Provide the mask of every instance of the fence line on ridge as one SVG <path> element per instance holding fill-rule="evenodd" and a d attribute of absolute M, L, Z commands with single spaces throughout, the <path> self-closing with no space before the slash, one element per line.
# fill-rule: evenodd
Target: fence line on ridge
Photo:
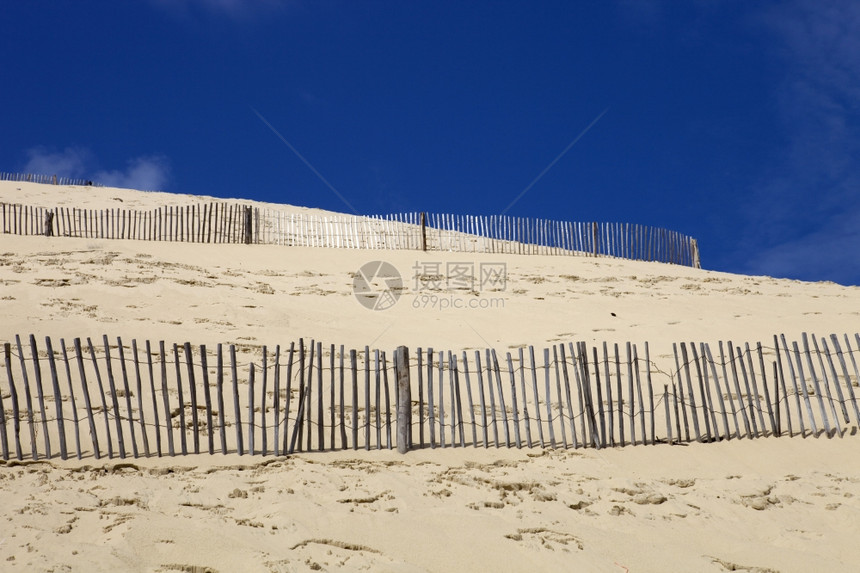
<path fill-rule="evenodd" d="M 635 224 L 603 222 L 569 222 L 506 216 L 475 216 L 444 214 L 403 213 L 372 217 L 325 216 L 290 213 L 266 209 L 262 211 L 259 242 L 299 246 L 317 246 L 351 248 L 393 249 L 519 254 L 607 256 L 639 260 L 665 262 L 700 267 L 697 242 L 691 237 L 664 229 Z"/>
<path fill-rule="evenodd" d="M 303 451 L 483 447 L 599 448 L 791 436 L 840 437 L 856 434 L 860 421 L 856 392 L 860 335 L 819 337 L 803 333 L 799 342 L 774 335 L 773 345 L 673 343 L 674 369 L 666 374 L 653 367 L 650 345 L 565 343 L 537 350 L 529 345 L 498 354 L 494 349 L 455 352 L 421 347 L 397 357 L 377 349 L 348 349 L 301 339 L 282 347 L 207 346 L 107 338 L 68 341 L 46 337 L 43 346 L 32 336 L 3 344 L 0 371 L 0 451 L 4 460 L 100 457 L 116 458 L 196 454 L 285 455 Z"/>
<path fill-rule="evenodd" d="M 670 263 L 696 267 L 701 267 L 696 239 L 673 231 L 636 224 L 601 222 L 568 222 L 506 216 L 467 216 L 444 214 L 404 213 L 381 216 L 358 216 L 287 212 L 225 202 L 212 202 L 203 204 L 162 207 L 148 211 L 118 208 L 97 210 L 68 207 L 47 208 L 16 204 L 0 203 L 0 227 L 2 233 L 92 238 L 217 243 L 269 244 L 306 247 L 441 251 L 509 254 L 601 256 Z"/>
<path fill-rule="evenodd" d="M 90 180 L 82 178 L 75 178 L 62 176 L 26 173 L 18 173 L 0 172 L 0 181 L 26 182 L 30 182 L 42 184 L 47 184 L 73 186 L 88 186 L 101 187 L 103 186 Z"/>
<path fill-rule="evenodd" d="M 258 213 L 243 205 L 220 202 L 211 202 L 204 204 L 177 206 L 166 206 L 146 211 L 119 208 L 105 209 L 83 209 L 71 207 L 58 207 L 51 209 L 18 204 L 0 203 L 0 227 L 3 233 L 22 235 L 38 235 L 102 239 L 122 239 L 206 243 L 251 243 L 258 233 L 259 221 Z"/>

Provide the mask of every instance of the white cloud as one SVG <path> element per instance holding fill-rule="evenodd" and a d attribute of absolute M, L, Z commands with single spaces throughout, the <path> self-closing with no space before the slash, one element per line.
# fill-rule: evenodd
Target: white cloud
<path fill-rule="evenodd" d="M 145 190 L 164 190 L 169 180 L 169 162 L 165 156 L 157 155 L 136 157 L 128 161 L 125 168 L 112 170 L 98 169 L 94 155 L 87 148 L 69 147 L 59 151 L 40 146 L 26 150 L 27 161 L 21 172 L 32 174 L 88 179 L 99 185 Z"/>
<path fill-rule="evenodd" d="M 162 156 L 151 156 L 149 157 L 140 157 L 129 161 L 126 170 L 99 171 L 93 176 L 93 180 L 104 186 L 126 188 L 140 190 L 163 190 L 168 180 L 169 168 L 167 160 Z"/>
<path fill-rule="evenodd" d="M 23 173 L 42 175 L 57 175 L 63 177 L 79 178 L 86 175 L 86 166 L 91 160 L 91 155 L 87 149 L 69 147 L 61 151 L 53 151 L 41 146 L 27 150 L 26 154 L 28 159 L 23 169 Z"/>

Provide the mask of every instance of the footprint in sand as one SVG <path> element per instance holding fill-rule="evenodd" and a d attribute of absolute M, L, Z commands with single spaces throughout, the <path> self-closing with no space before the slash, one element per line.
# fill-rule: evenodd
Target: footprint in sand
<path fill-rule="evenodd" d="M 750 573 L 778 573 L 776 570 L 765 567 L 751 566 L 742 565 L 729 561 L 710 556 L 704 556 L 711 559 L 713 563 L 718 565 L 727 571 L 740 571 Z"/>
<path fill-rule="evenodd" d="M 406 571 L 413 571 L 420 570 L 414 566 L 388 556 L 376 549 L 352 543 L 329 539 L 308 539 L 291 546 L 291 559 L 264 564 L 274 570 L 284 567 L 288 570 L 301 570 L 320 571 L 338 569 L 353 571 L 363 570 Z"/>
<path fill-rule="evenodd" d="M 379 507 L 384 504 L 376 502 L 389 502 L 395 499 L 389 490 L 374 495 L 346 498 L 337 500 L 338 503 L 349 504 L 353 506 L 350 511 L 354 511 L 358 508 L 367 508 L 370 512 L 375 512 L 382 509 L 383 511 L 397 513 L 399 508 L 388 504 L 388 507 Z"/>
<path fill-rule="evenodd" d="M 766 485 L 756 484 L 747 486 L 738 492 L 738 497 L 737 503 L 758 511 L 764 510 L 772 506 L 781 504 L 781 500 L 777 496 L 772 494 L 775 485 Z"/>
<path fill-rule="evenodd" d="M 218 573 L 218 570 L 211 567 L 206 566 L 183 564 L 163 564 L 155 571 L 158 573 L 178 572 L 187 573 Z"/>
<path fill-rule="evenodd" d="M 569 533 L 556 531 L 545 528 L 526 528 L 524 529 L 517 529 L 516 533 L 509 534 L 505 535 L 505 538 L 518 542 L 527 547 L 532 548 L 543 548 L 551 550 L 560 550 L 565 552 L 569 552 L 573 549 L 583 550 L 584 546 L 581 540 Z"/>

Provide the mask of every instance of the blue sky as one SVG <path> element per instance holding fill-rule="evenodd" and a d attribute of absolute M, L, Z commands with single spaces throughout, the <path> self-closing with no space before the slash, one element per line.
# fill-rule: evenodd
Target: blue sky
<path fill-rule="evenodd" d="M 850 1 L 792 0 L 786 2 L 630 0 L 517 2 L 302 0 L 147 0 L 6 2 L 0 10 L 0 126 L 0 171 L 25 171 L 91 178 L 104 184 L 289 203 L 362 214 L 415 211 L 513 215 L 584 221 L 618 221 L 666 227 L 697 237 L 706 269 L 860 285 L 860 3 Z"/>

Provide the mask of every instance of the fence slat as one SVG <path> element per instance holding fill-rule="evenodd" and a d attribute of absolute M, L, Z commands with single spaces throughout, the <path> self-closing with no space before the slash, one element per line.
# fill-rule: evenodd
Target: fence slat
<path fill-rule="evenodd" d="M 695 343 L 690 342 L 690 349 L 693 362 L 695 365 L 700 394 L 702 402 L 703 414 L 705 425 L 705 438 L 709 441 L 715 440 L 717 433 L 716 421 L 714 417 L 714 413 L 713 404 L 707 377 L 707 370 L 703 373 Z M 713 422 L 713 436 L 711 432 L 711 426 Z"/>
<path fill-rule="evenodd" d="M 502 383 L 500 373 L 500 369 L 495 349 L 492 349 L 492 355 L 493 367 L 495 374 L 500 408 L 502 413 L 503 419 L 506 447 L 511 447 L 511 441 L 509 427 L 509 423 L 506 405 L 504 399 Z"/>
<path fill-rule="evenodd" d="M 812 426 L 813 434 L 817 436 L 818 432 L 818 427 L 816 423 L 805 379 L 803 374 L 803 370 L 801 354 L 799 350 L 797 342 L 793 342 L 793 348 L 797 369 L 801 389 L 809 418 L 810 425 Z"/>
<path fill-rule="evenodd" d="M 648 390 L 651 425 L 650 427 L 651 433 L 651 444 L 656 445 L 655 426 L 655 414 L 654 395 L 651 374 L 651 366 L 649 345 L 647 341 L 644 344 L 646 368 L 646 379 Z M 596 364 L 597 359 L 596 348 L 595 350 L 594 359 Z M 707 374 L 705 374 L 705 380 L 707 386 Z M 715 431 L 716 433 L 716 424 L 714 421 Z M 599 378 L 598 380 L 598 389 L 599 387 Z"/>
<path fill-rule="evenodd" d="M 281 449 L 281 454 L 285 456 L 288 452 L 289 418 L 291 398 L 292 372 L 294 362 L 295 348 L 295 343 L 291 342 L 289 351 L 286 376 L 284 412 L 284 419 L 283 442 Z"/>
<path fill-rule="evenodd" d="M 76 454 L 78 460 L 82 459 L 82 454 L 79 427 L 79 415 L 77 410 L 73 386 L 71 369 L 68 354 L 66 347 L 65 341 L 62 337 L 60 343 L 63 355 L 63 360 L 68 384 L 70 405 L 72 410 L 75 433 Z M 46 341 L 50 338 L 46 336 Z"/>
<path fill-rule="evenodd" d="M 27 420 L 30 439 L 32 459 L 37 460 L 39 459 L 36 442 L 35 428 L 33 411 L 32 394 L 30 390 L 29 379 L 27 372 L 25 360 L 20 339 L 16 334 L 16 343 L 24 385 L 27 410 Z M 11 378 L 11 370 L 10 372 L 10 380 Z M 47 431 L 45 433 L 47 438 Z"/>
<path fill-rule="evenodd" d="M 553 353 L 554 359 L 558 360 L 557 353 L 561 355 L 560 360 L 564 382 L 564 397 L 566 400 L 568 415 L 568 421 L 570 425 L 571 441 L 574 448 L 578 447 L 577 434 L 575 428 L 575 417 L 573 407 L 567 361 L 564 345 L 559 343 L 557 351 L 554 345 Z M 570 355 L 573 362 L 574 377 L 577 385 L 577 392 L 580 408 L 581 416 L 584 403 L 583 389 L 577 354 L 574 350 L 573 343 L 569 343 Z M 561 386 L 558 386 L 559 398 L 559 411 L 562 418 L 562 432 L 563 440 L 566 445 L 566 437 L 564 431 L 563 415 L 564 409 L 564 401 L 562 398 Z M 582 426 L 582 443 L 583 447 L 587 447 L 587 437 L 585 433 L 584 426 Z M 581 417 L 581 422 L 584 423 L 584 417 Z"/>
<path fill-rule="evenodd" d="M 177 387 L 177 393 L 180 436 L 180 443 L 181 451 L 183 456 L 187 455 L 187 431 L 185 410 L 184 393 L 182 383 L 181 365 L 178 348 L 178 344 L 173 343 L 173 353 Z"/>
<path fill-rule="evenodd" d="M 519 420 L 517 396 L 515 373 L 510 352 L 507 352 L 507 363 L 509 371 L 512 401 L 512 407 L 515 443 L 517 448 L 521 448 L 522 446 L 519 424 Z M 525 396 L 523 396 L 523 401 L 525 404 Z"/>
<path fill-rule="evenodd" d="M 645 403 L 643 398 L 640 374 L 639 362 L 637 346 L 633 343 L 633 360 L 635 375 L 635 380 L 636 390 L 639 407 L 640 428 L 642 435 L 642 443 L 644 446 L 647 442 L 645 418 Z M 635 440 L 632 440 L 634 444 L 635 446 Z M 707 416 L 706 418 L 706 425 L 707 423 Z"/>
<path fill-rule="evenodd" d="M 330 358 L 329 362 L 330 372 L 329 407 L 330 417 L 330 437 L 329 435 L 330 446 L 332 450 L 336 449 L 335 444 L 335 434 L 337 425 L 335 412 L 336 408 L 336 367 L 335 344 L 330 344 Z M 342 405 L 342 397 L 341 402 Z"/>
<path fill-rule="evenodd" d="M 126 455 L 125 445 L 121 422 L 122 418 L 119 409 L 119 404 L 116 386 L 113 374 L 108 340 L 107 335 L 103 335 L 103 341 L 105 353 L 105 362 L 108 379 L 117 435 L 120 458 L 124 459 Z"/>
<path fill-rule="evenodd" d="M 317 341 L 316 355 L 317 353 L 317 377 L 318 397 L 317 402 L 318 406 L 317 415 L 317 427 L 318 451 L 326 450 L 324 441 L 325 435 L 324 419 L 323 390 L 324 377 L 322 363 L 322 343 Z M 389 410 L 386 406 L 386 413 L 389 414 Z M 386 385 L 386 399 L 388 389 Z M 310 425 L 309 427 L 309 438 L 310 436 Z M 310 451 L 310 447 L 307 449 Z"/>
<path fill-rule="evenodd" d="M 759 393 L 752 360 L 752 354 L 748 343 L 745 343 L 745 347 L 744 354 L 746 355 L 748 364 L 750 381 L 752 386 L 751 407 L 755 409 L 762 432 L 764 435 L 766 432 L 766 428 L 763 415 L 763 410 L 761 406 Z M 738 355 L 741 356 L 740 349 L 739 350 Z M 743 360 L 741 364 L 743 368 Z"/>
<path fill-rule="evenodd" d="M 832 357 L 826 338 L 822 337 L 821 341 L 821 345 L 827 358 L 839 402 L 840 408 L 843 414 L 844 420 L 846 424 L 850 424 L 850 420 L 845 403 L 844 395 L 842 392 L 835 366 Z M 815 349 L 818 350 L 817 344 Z"/>
<path fill-rule="evenodd" d="M 213 423 L 212 406 L 209 376 L 207 361 L 207 354 L 205 345 L 200 345 L 200 350 L 201 368 L 203 379 L 203 387 L 206 412 L 207 444 L 210 455 L 214 454 L 214 446 Z"/>
<path fill-rule="evenodd" d="M 355 349 L 350 349 L 350 367 L 352 374 L 352 438 L 353 450 L 358 450 L 358 431 L 359 427 L 358 404 L 358 380 L 357 357 L 357 353 Z"/>
<path fill-rule="evenodd" d="M 751 421 L 753 425 L 755 422 L 751 412 L 748 418 L 742 395 L 737 372 L 737 367 L 734 354 L 734 348 L 732 342 L 728 341 L 727 345 L 728 357 L 731 367 L 733 381 L 737 399 L 746 434 L 748 438 L 753 439 L 753 432 L 751 428 Z M 734 409 L 734 400 L 732 400 L 732 406 Z M 723 353 L 721 348 L 721 359 Z M 743 363 L 741 359 L 741 365 L 743 368 Z"/>
<path fill-rule="evenodd" d="M 836 409 L 835 403 L 832 393 L 829 380 L 819 346 L 815 336 L 813 334 L 812 337 L 813 347 L 818 358 L 821 375 L 823 380 L 826 393 L 836 431 L 841 438 L 842 433 L 842 429 Z M 844 414 L 847 420 L 847 410 Z"/>
<path fill-rule="evenodd" d="M 30 338 L 30 345 L 33 358 L 35 380 L 41 416 L 40 421 L 42 427 L 46 453 L 46 458 L 50 459 L 51 453 L 47 422 L 47 414 L 44 402 L 44 395 L 37 350 L 34 337 L 31 333 Z M 23 377 L 27 391 L 28 405 L 32 416 L 32 406 L 30 398 L 29 385 L 26 368 L 26 364 L 21 347 L 20 338 L 16 337 Z M 34 459 L 38 459 L 36 452 L 36 444 L 34 434 L 32 444 Z M 31 432 L 35 431 L 31 420 Z"/>
<path fill-rule="evenodd" d="M 706 361 L 705 370 L 707 376 L 707 367 L 710 366 L 711 373 L 713 377 L 717 396 L 720 406 L 720 410 L 723 423 L 723 432 L 725 439 L 729 440 L 731 436 L 728 421 L 728 416 L 719 379 L 713 359 L 708 344 L 702 343 L 701 348 L 702 359 Z M 716 422 L 715 424 L 715 432 L 719 437 L 719 433 L 716 429 Z"/>
<path fill-rule="evenodd" d="M 391 413 L 390 394 L 386 356 L 384 350 L 381 354 L 381 365 L 384 388 L 385 408 L 385 413 L 386 417 L 385 421 L 386 433 L 386 448 L 390 450 L 392 447 L 391 424 Z M 320 425 L 321 430 L 320 437 L 322 439 L 322 422 Z M 322 404 L 322 395 L 318 403 Z"/>
<path fill-rule="evenodd" d="M 280 456 L 280 444 L 279 440 L 280 434 L 280 345 L 276 345 L 275 352 L 275 359 L 273 377 L 273 410 L 273 452 L 275 456 Z M 265 406 L 265 397 L 264 399 L 264 408 Z"/>
<path fill-rule="evenodd" d="M 525 376 L 525 367 L 523 346 L 518 349 L 518 355 L 520 374 L 520 384 L 523 403 L 523 415 L 526 438 L 526 443 L 527 447 L 531 448 L 533 443 L 531 434 L 529 413 L 528 406 L 528 400 L 526 391 Z M 469 397 L 471 408 L 471 394 L 470 392 Z M 465 361 L 465 352 L 464 354 L 464 363 Z"/>
<path fill-rule="evenodd" d="M 794 368 L 791 358 L 791 354 L 788 347 L 784 334 L 781 334 L 780 337 L 787 362 L 789 367 L 789 371 L 792 381 L 797 410 L 801 432 L 801 436 L 805 436 L 805 425 L 803 419 L 803 411 L 800 399 L 801 393 L 798 386 Z M 808 397 L 805 397 L 805 402 L 809 413 L 811 416 L 811 409 L 809 406 Z M 776 335 L 774 338 L 776 348 L 780 348 L 776 341 Z"/>
<path fill-rule="evenodd" d="M 7 430 L 6 421 L 5 407 L 3 403 L 2 395 L 3 393 L 1 388 L 0 391 L 0 442 L 2 446 L 2 454 L 3 460 L 9 460 L 9 451 Z"/>
<path fill-rule="evenodd" d="M 443 449 L 445 446 L 445 419 L 444 396 L 444 380 L 443 376 L 444 362 L 444 353 L 439 350 L 438 359 L 438 400 L 437 405 L 438 409 L 439 431 L 440 445 Z"/>
<path fill-rule="evenodd" d="M 776 420 L 774 416 L 773 408 L 771 404 L 770 392 L 767 384 L 766 371 L 761 343 L 759 342 L 756 349 L 758 355 L 760 370 L 762 378 L 762 383 L 768 415 L 771 426 L 771 431 L 773 435 L 778 435 Z"/>
<path fill-rule="evenodd" d="M 345 406 L 346 402 L 345 391 L 345 377 L 344 364 L 345 358 L 344 345 L 340 345 L 339 366 L 339 399 L 340 411 L 339 409 L 340 419 L 341 449 L 348 449 L 345 414 Z M 410 428 L 410 444 L 411 442 L 411 426 Z"/>
<path fill-rule="evenodd" d="M 106 435 L 108 443 L 108 458 L 113 459 L 113 447 L 109 417 L 109 412 L 105 395 L 104 387 L 95 353 L 94 347 L 90 338 L 87 338 L 87 344 L 97 381 L 99 390 L 99 395 L 101 403 Z M 117 423 L 119 423 L 119 419 L 117 416 Z"/>
<path fill-rule="evenodd" d="M 305 395 L 305 373 L 304 366 L 305 362 L 304 341 L 300 337 L 299 342 L 298 372 L 299 374 L 299 394 L 297 400 L 297 411 L 290 443 L 289 454 L 294 453 L 297 441 L 301 450 L 301 438 L 303 426 L 304 401 Z"/>
<path fill-rule="evenodd" d="M 853 407 L 858 425 L 860 425 L 860 412 L 853 389 L 850 376 L 848 373 L 847 366 L 842 353 L 838 338 L 834 333 L 831 337 L 838 360 L 840 364 L 850 401 Z M 850 353 L 850 346 L 848 346 L 848 350 Z M 848 341 L 847 334 L 846 336 L 846 342 Z"/>
<path fill-rule="evenodd" d="M 156 443 L 156 451 L 158 456 L 162 457 L 162 445 L 160 429 L 160 418 L 158 412 L 157 396 L 156 391 L 154 371 L 151 349 L 151 344 L 148 339 L 145 343 L 145 348 L 148 372 L 149 376 L 153 418 L 154 418 Z"/>
<path fill-rule="evenodd" d="M 478 379 L 478 384 L 480 405 L 483 446 L 485 449 L 489 447 L 488 440 L 488 426 L 486 410 L 485 396 L 482 367 L 481 362 L 480 351 L 476 350 L 475 353 L 475 362 L 476 372 Z"/>
<path fill-rule="evenodd" d="M 549 350 L 548 348 L 544 348 L 544 360 L 545 382 L 545 402 L 550 441 L 550 446 L 554 449 L 556 445 L 553 423 L 553 419 L 551 407 L 550 390 L 550 373 Z M 498 439 L 496 442 L 498 448 Z"/>
<path fill-rule="evenodd" d="M 222 344 L 219 343 L 216 348 L 216 390 L 219 428 L 219 435 L 222 454 L 227 455 L 226 430 L 224 418 L 224 407 L 223 384 L 224 380 L 223 371 L 223 365 Z"/>
<path fill-rule="evenodd" d="M 200 454 L 199 434 L 197 390 L 196 379 L 194 373 L 193 354 L 190 342 L 184 342 L 184 354 L 186 360 L 189 384 L 189 394 L 191 405 L 194 453 Z"/>
<path fill-rule="evenodd" d="M 7 373 L 7 378 L 10 388 L 10 397 L 12 402 L 13 420 L 13 431 L 16 453 L 16 457 L 19 461 L 23 459 L 22 450 L 20 442 L 20 417 L 18 396 L 16 387 L 14 381 L 11 363 L 11 343 L 4 343 L 5 364 Z"/>
<path fill-rule="evenodd" d="M 823 422 L 827 436 L 831 437 L 831 428 L 824 403 L 824 399 L 821 390 L 818 378 L 814 369 L 808 343 L 808 338 L 806 333 L 802 333 L 802 338 L 803 350 L 807 360 L 807 364 L 809 368 L 809 373 L 814 385 L 815 393 L 819 406 Z M 803 378 L 802 367 L 799 365 L 799 371 L 801 374 L 801 378 Z"/>
<path fill-rule="evenodd" d="M 250 455 L 255 455 L 255 404 L 254 395 L 255 373 L 255 365 L 253 361 L 249 365 L 248 392 L 248 446 Z"/>
<path fill-rule="evenodd" d="M 138 458 L 139 454 L 136 442 L 136 437 L 134 427 L 134 419 L 131 398 L 131 394 L 123 351 L 123 347 L 121 339 L 117 338 L 118 351 L 123 381 L 123 385 L 127 411 L 128 415 L 128 424 L 134 457 Z"/>
<path fill-rule="evenodd" d="M 240 456 L 244 454 L 243 440 L 241 420 L 241 408 L 239 400 L 237 364 L 236 360 L 235 345 L 231 344 L 229 348 L 230 363 L 232 383 L 234 408 L 234 413 L 235 417 L 234 422 L 236 436 L 237 452 Z"/>
<path fill-rule="evenodd" d="M 133 359 L 135 370 L 135 375 L 138 403 L 139 420 L 145 454 L 148 458 L 150 455 L 150 451 L 144 413 L 142 379 L 140 369 L 139 356 L 136 339 L 132 339 L 132 347 Z"/>
<path fill-rule="evenodd" d="M 167 377 L 167 356 L 164 341 L 159 341 L 159 351 L 161 367 L 160 370 L 162 397 L 162 402 L 164 410 L 165 422 L 165 426 L 168 444 L 168 450 L 170 457 L 175 455 L 173 432 L 173 419 L 172 412 L 169 405 L 169 395 Z"/>

